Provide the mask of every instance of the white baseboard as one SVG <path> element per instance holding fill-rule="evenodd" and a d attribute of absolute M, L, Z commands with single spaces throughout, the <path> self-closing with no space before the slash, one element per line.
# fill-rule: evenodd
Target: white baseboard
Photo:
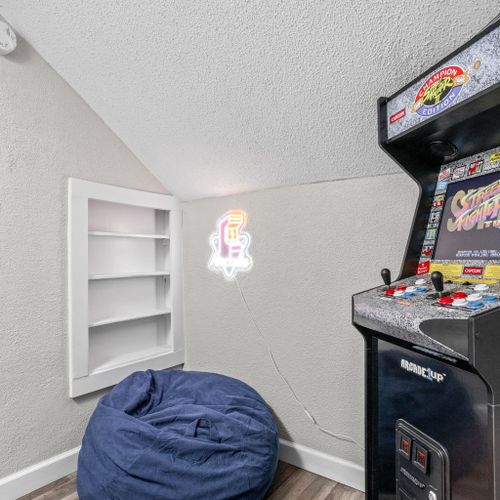
<path fill-rule="evenodd" d="M 31 466 L 5 477 L 0 478 L 0 498 L 3 500 L 14 500 L 63 477 L 77 470 L 77 459 L 80 447 L 77 447 Z"/>
<path fill-rule="evenodd" d="M 324 453 L 302 445 L 285 440 L 280 439 L 279 454 L 280 460 L 306 470 L 360 490 L 364 492 L 364 468 L 354 463 Z M 0 479 L 0 499 L 5 500 L 14 500 L 61 478 L 77 470 L 77 459 L 80 446 Z"/>
<path fill-rule="evenodd" d="M 365 492 L 365 475 L 363 467 L 354 463 L 316 450 L 302 445 L 285 440 L 280 439 L 279 452 L 279 456 L 280 460 L 308 471 Z"/>

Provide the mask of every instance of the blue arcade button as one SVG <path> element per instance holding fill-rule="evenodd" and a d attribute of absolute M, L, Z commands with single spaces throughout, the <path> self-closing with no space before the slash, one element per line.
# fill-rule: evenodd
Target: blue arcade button
<path fill-rule="evenodd" d="M 487 295 L 483 295 L 483 297 L 482 297 L 485 302 L 495 302 L 499 300 L 499 299 L 496 295 L 488 294 Z"/>
<path fill-rule="evenodd" d="M 470 302 L 466 305 L 470 309 L 476 310 L 481 308 L 484 307 L 484 303 L 481 301 L 476 301 L 472 302 Z"/>

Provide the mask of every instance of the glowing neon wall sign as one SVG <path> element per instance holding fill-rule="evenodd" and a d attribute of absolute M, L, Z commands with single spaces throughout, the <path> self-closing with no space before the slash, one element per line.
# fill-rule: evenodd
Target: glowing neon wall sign
<path fill-rule="evenodd" d="M 248 250 L 251 243 L 251 235 L 244 231 L 247 221 L 247 215 L 245 211 L 241 210 L 230 210 L 218 219 L 216 232 L 212 233 L 209 240 L 212 251 L 208 266 L 211 271 L 218 272 L 222 272 L 223 276 L 228 280 L 234 279 L 238 272 L 244 271 L 248 271 L 252 268 L 253 262 Z"/>

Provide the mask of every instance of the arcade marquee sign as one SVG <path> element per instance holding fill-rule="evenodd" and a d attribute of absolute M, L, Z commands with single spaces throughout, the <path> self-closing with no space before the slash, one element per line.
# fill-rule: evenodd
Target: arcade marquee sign
<path fill-rule="evenodd" d="M 441 112 L 451 105 L 458 97 L 464 85 L 470 80 L 467 71 L 460 66 L 456 65 L 452 65 L 441 69 L 430 76 L 420 88 L 416 95 L 414 102 L 411 109 L 411 113 L 416 113 L 424 117 L 432 116 Z M 406 116 L 406 109 L 402 109 L 389 117 L 391 125 Z"/>

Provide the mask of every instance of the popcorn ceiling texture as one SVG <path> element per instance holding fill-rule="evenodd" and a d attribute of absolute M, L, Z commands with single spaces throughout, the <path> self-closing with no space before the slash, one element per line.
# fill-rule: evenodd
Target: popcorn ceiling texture
<path fill-rule="evenodd" d="M 471 37 L 499 12 L 498 1 L 454 0 L 379 0 L 375 2 L 278 0 L 126 1 L 115 2 L 92 0 L 84 2 L 52 0 L 2 0 L 0 12 L 89 104 L 172 193 L 184 199 L 200 198 L 300 183 L 396 172 L 398 167 L 377 147 L 376 98 L 391 94 Z"/>
<path fill-rule="evenodd" d="M 72 176 L 93 181 L 164 193 L 164 188 L 69 86 L 22 39 L 17 50 L 7 57 L 0 57 L 0 270 L 0 404 L 1 414 L 0 437 L 0 478 L 79 445 L 90 413 L 94 409 L 98 394 L 73 400 L 68 397 L 67 376 L 67 332 L 66 251 L 67 177 Z"/>

